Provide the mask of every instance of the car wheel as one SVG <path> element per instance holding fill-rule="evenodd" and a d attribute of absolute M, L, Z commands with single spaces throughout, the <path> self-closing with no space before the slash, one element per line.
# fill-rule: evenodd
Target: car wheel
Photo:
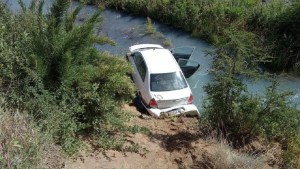
<path fill-rule="evenodd" d="M 140 111 L 141 113 L 145 113 L 146 112 L 146 108 L 145 108 L 139 95 L 137 93 L 136 96 L 133 100 L 133 102 L 139 112 Z"/>

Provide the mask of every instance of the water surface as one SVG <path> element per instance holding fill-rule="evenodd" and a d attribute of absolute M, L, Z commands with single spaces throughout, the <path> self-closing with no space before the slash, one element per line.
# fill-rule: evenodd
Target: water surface
<path fill-rule="evenodd" d="M 128 47 L 136 44 L 149 43 L 153 43 L 162 44 L 167 39 L 171 42 L 171 46 L 167 47 L 170 48 L 184 46 L 192 46 L 196 47 L 191 59 L 199 62 L 201 66 L 199 70 L 194 75 L 187 79 L 194 95 L 195 103 L 200 110 L 202 109 L 202 104 L 205 97 L 205 94 L 202 87 L 213 80 L 212 76 L 208 73 L 211 68 L 212 58 L 205 54 L 205 50 L 211 50 L 212 46 L 208 43 L 202 40 L 190 36 L 189 34 L 177 29 L 175 29 L 167 25 L 154 21 L 154 25 L 157 31 L 164 35 L 162 36 L 164 37 L 146 34 L 145 29 L 146 18 L 117 11 L 111 10 L 105 10 L 102 12 L 103 22 L 102 29 L 97 29 L 95 30 L 98 35 L 106 35 L 116 42 L 116 46 L 105 45 L 101 46 L 96 44 L 96 48 L 100 50 L 104 50 L 116 55 L 122 56 L 128 51 Z M 286 75 L 277 76 L 279 82 L 281 91 L 292 90 L 296 93 L 289 99 L 296 103 L 300 103 L 300 78 Z M 259 80 L 256 84 L 248 83 L 247 86 L 251 92 L 260 95 L 271 82 L 264 80 Z M 78 23 L 82 22 L 89 16 L 98 10 L 96 6 L 88 5 L 83 8 L 78 18 Z M 17 12 L 20 10 L 17 0 L 8 0 L 7 3 L 12 11 Z M 50 0 L 45 3 L 44 12 L 46 13 L 53 0 Z M 79 4 L 73 1 L 72 7 L 73 9 Z M 30 4 L 30 0 L 23 0 L 27 6 Z M 5 2 L 5 0 L 0 0 L 0 2 Z"/>

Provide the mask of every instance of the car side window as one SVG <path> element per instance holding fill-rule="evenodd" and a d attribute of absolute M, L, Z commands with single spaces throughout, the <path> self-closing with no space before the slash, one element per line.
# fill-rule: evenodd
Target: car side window
<path fill-rule="evenodd" d="M 140 53 L 135 53 L 133 56 L 135 64 L 136 64 L 137 68 L 138 71 L 143 81 L 144 81 L 146 74 L 147 70 L 146 65 Z"/>

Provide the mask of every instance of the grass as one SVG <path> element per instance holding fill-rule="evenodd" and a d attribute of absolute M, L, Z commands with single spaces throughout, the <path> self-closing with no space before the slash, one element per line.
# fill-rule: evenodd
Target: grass
<path fill-rule="evenodd" d="M 152 22 L 151 18 L 147 17 L 146 28 L 146 33 L 149 34 L 155 34 L 153 33 L 157 32 Z"/>
<path fill-rule="evenodd" d="M 213 163 L 214 168 L 233 169 L 243 168 L 244 169 L 257 169 L 261 168 L 262 169 L 264 165 L 262 159 L 258 157 L 254 157 L 247 154 L 238 153 L 234 151 L 227 145 L 221 143 L 217 146 L 216 146 L 214 150 L 214 154 L 212 158 L 212 161 L 214 161 L 214 165 Z"/>
<path fill-rule="evenodd" d="M 211 150 L 210 154 L 206 155 L 205 159 L 203 163 L 210 168 L 215 169 L 221 169 L 219 168 L 226 169 L 260 169 L 264 168 L 264 162 L 262 157 L 260 156 L 255 156 L 244 153 L 237 152 L 237 151 L 232 149 L 224 140 L 216 142 L 216 140 L 212 139 L 207 141 L 209 142 L 214 142 L 215 144 Z"/>
<path fill-rule="evenodd" d="M 57 168 L 62 162 L 63 156 L 59 148 L 53 144 L 51 144 L 51 139 L 41 132 L 33 122 L 30 116 L 20 112 L 11 110 L 6 110 L 2 105 L 0 108 L 0 168 L 7 168 L 24 169 L 28 168 L 32 169 L 37 168 Z"/>
<path fill-rule="evenodd" d="M 171 40 L 170 40 L 164 36 L 161 32 L 158 32 L 153 24 L 152 20 L 150 19 L 152 18 L 147 17 L 147 20 L 145 25 L 146 29 L 145 31 L 146 33 L 144 34 L 149 35 L 151 35 L 158 38 L 162 40 L 162 43 L 165 47 L 169 46 L 173 45 L 172 44 Z"/>

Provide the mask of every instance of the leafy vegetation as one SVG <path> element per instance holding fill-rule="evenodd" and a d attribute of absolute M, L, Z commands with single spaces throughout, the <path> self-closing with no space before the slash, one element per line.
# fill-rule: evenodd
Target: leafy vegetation
<path fill-rule="evenodd" d="M 28 168 L 36 166 L 40 166 L 39 164 L 41 160 L 41 154 L 42 149 L 40 148 L 46 143 L 43 143 L 43 136 L 39 135 L 40 133 L 36 131 L 34 127 L 34 123 L 26 117 L 17 113 L 13 113 L 6 111 L 1 107 L 0 112 L 0 168 Z"/>
<path fill-rule="evenodd" d="M 100 11 L 94 14 L 82 24 L 75 24 L 76 18 L 82 6 L 78 6 L 74 11 L 68 13 L 70 1 L 56 0 L 48 14 L 43 14 L 43 1 L 33 1 L 28 8 L 20 1 L 22 12 L 16 16 L 12 14 L 0 3 L 0 94 L 4 101 L 2 107 L 13 111 L 0 110 L 0 116 L 7 122 L 0 125 L 1 132 L 0 152 L 0 164 L 9 167 L 19 164 L 18 158 L 24 159 L 22 168 L 39 163 L 40 159 L 39 153 L 43 144 L 42 131 L 48 137 L 70 154 L 76 152 L 81 145 L 81 137 L 91 137 L 94 145 L 107 149 L 128 150 L 137 151 L 137 144 L 130 148 L 123 146 L 124 139 L 116 137 L 116 133 L 128 131 L 150 133 L 146 129 L 135 126 L 129 127 L 124 124 L 127 118 L 125 113 L 121 111 L 121 106 L 131 99 L 134 89 L 127 74 L 131 72 L 131 68 L 124 60 L 96 50 L 94 44 L 115 44 L 107 37 L 97 37 L 94 33 L 95 27 L 101 23 Z M 289 69 L 299 72 L 299 21 L 299 4 L 292 1 L 288 3 L 280 0 L 275 0 L 268 3 L 262 3 L 256 0 L 237 1 L 225 0 L 202 1 L 184 0 L 165 0 L 143 1 L 129 0 L 124 1 L 116 0 L 104 1 L 107 6 L 120 8 L 132 12 L 146 15 L 153 18 L 159 18 L 163 21 L 191 32 L 196 36 L 205 37 L 216 45 L 216 50 L 210 54 L 214 56 L 214 67 L 215 82 L 205 87 L 208 97 L 205 105 L 204 120 L 220 135 L 235 141 L 235 145 L 243 144 L 258 136 L 264 137 L 270 141 L 278 141 L 286 151 L 286 167 L 296 167 L 295 154 L 299 153 L 299 130 L 300 122 L 299 111 L 290 103 L 288 98 L 291 93 L 276 93 L 277 86 L 275 81 L 267 90 L 265 96 L 257 96 L 248 93 L 245 80 L 256 78 L 261 75 L 257 70 L 259 63 L 269 63 L 273 69 Z M 149 17 L 146 28 L 150 34 L 156 32 Z M 23 131 L 12 127 L 12 121 L 20 125 L 24 123 L 28 124 Z M 24 137 L 13 137 L 11 133 L 20 133 L 24 131 Z M 15 158 L 17 154 L 21 154 L 21 157 Z M 8 131 L 6 125 L 11 125 Z M 21 146 L 23 154 L 19 152 Z"/>
<path fill-rule="evenodd" d="M 205 0 L 155 0 L 151 1 L 145 0 L 105 0 L 96 2 L 101 2 L 111 8 L 115 8 L 127 11 L 133 13 L 141 14 L 185 30 L 192 33 L 195 36 L 204 38 L 217 45 L 218 43 L 226 33 L 225 30 L 233 26 L 239 29 L 240 31 L 251 32 L 261 37 L 257 39 L 258 43 L 263 42 L 260 48 L 266 50 L 273 59 L 272 64 L 267 64 L 269 68 L 275 71 L 285 70 L 299 72 L 299 32 L 297 28 L 299 27 L 299 1 L 274 0 L 265 2 L 260 0 L 213 0 L 209 1 Z"/>
<path fill-rule="evenodd" d="M 289 159 L 285 158 L 286 162 L 284 167 L 295 168 L 297 162 L 296 155 L 299 151 L 299 144 L 297 140 L 299 139 L 300 119 L 300 112 L 293 103 L 289 101 L 289 97 L 293 94 L 290 92 L 277 93 L 277 84 L 275 80 L 267 89 L 265 96 L 258 96 L 248 93 L 245 82 L 258 77 L 262 75 L 257 69 L 259 63 L 268 61 L 269 57 L 263 55 L 262 51 L 258 53 L 252 51 L 259 51 L 255 49 L 256 46 L 255 35 L 248 32 L 241 32 L 235 29 L 226 30 L 226 35 L 223 41 L 218 44 L 218 48 L 210 54 L 214 56 L 213 66 L 214 82 L 204 87 L 208 97 L 205 104 L 204 117 L 202 124 L 208 124 L 211 129 L 216 130 L 220 137 L 224 137 L 230 141 L 237 147 L 248 143 L 257 137 L 262 137 L 269 141 L 277 141 L 281 143 L 283 147 L 289 147 L 287 153 L 290 153 Z"/>
<path fill-rule="evenodd" d="M 84 23 L 76 24 L 76 17 L 83 6 L 78 6 L 73 12 L 68 12 L 70 1 L 56 0 L 47 14 L 43 13 L 43 1 L 32 1 L 28 8 L 19 0 L 22 9 L 21 13 L 16 15 L 12 14 L 1 3 L 0 10 L 0 80 L 1 95 L 6 101 L 5 107 L 22 112 L 27 112 L 34 120 L 39 131 L 47 134 L 69 154 L 76 152 L 81 145 L 81 137 L 106 138 L 106 142 L 101 142 L 96 146 L 115 148 L 107 142 L 115 139 L 114 134 L 119 131 L 131 131 L 125 124 L 126 118 L 120 107 L 131 99 L 134 89 L 131 81 L 127 74 L 133 70 L 123 59 L 95 50 L 94 44 L 115 44 L 107 37 L 99 37 L 94 34 L 94 29 L 101 23 L 100 10 L 91 16 Z"/>
<path fill-rule="evenodd" d="M 300 53 L 300 33 L 299 29 L 300 25 L 300 5 L 299 1 L 294 1 L 296 2 L 292 3 L 290 8 L 286 10 L 268 23 L 270 24 L 266 26 L 271 30 L 264 30 L 266 36 L 271 37 L 266 39 L 267 43 L 266 43 L 269 47 L 271 52 L 275 58 L 274 62 L 271 63 L 269 67 L 272 69 L 279 70 L 285 69 L 290 70 L 300 75 L 300 61 L 299 57 Z"/>
<path fill-rule="evenodd" d="M 253 136 L 257 130 L 252 130 L 253 127 L 257 127 L 253 123 L 257 120 L 253 112 L 258 112 L 260 103 L 255 97 L 249 96 L 247 89 L 243 81 L 247 78 L 252 78 L 258 75 L 254 67 L 260 62 L 265 60 L 259 57 L 259 53 L 254 53 L 252 52 L 255 47 L 255 35 L 247 32 L 242 32 L 235 30 L 228 30 L 228 35 L 224 41 L 224 44 L 219 44 L 219 46 L 214 53 L 210 53 L 214 56 L 213 67 L 214 71 L 213 73 L 215 78 L 214 82 L 206 86 L 205 89 L 208 95 L 208 102 L 205 106 L 205 111 L 204 113 L 212 126 L 214 128 L 220 129 L 220 134 L 235 135 L 234 140 L 240 137 L 240 136 L 247 137 L 247 135 Z M 247 63 L 244 59 L 244 56 L 247 56 Z"/>

